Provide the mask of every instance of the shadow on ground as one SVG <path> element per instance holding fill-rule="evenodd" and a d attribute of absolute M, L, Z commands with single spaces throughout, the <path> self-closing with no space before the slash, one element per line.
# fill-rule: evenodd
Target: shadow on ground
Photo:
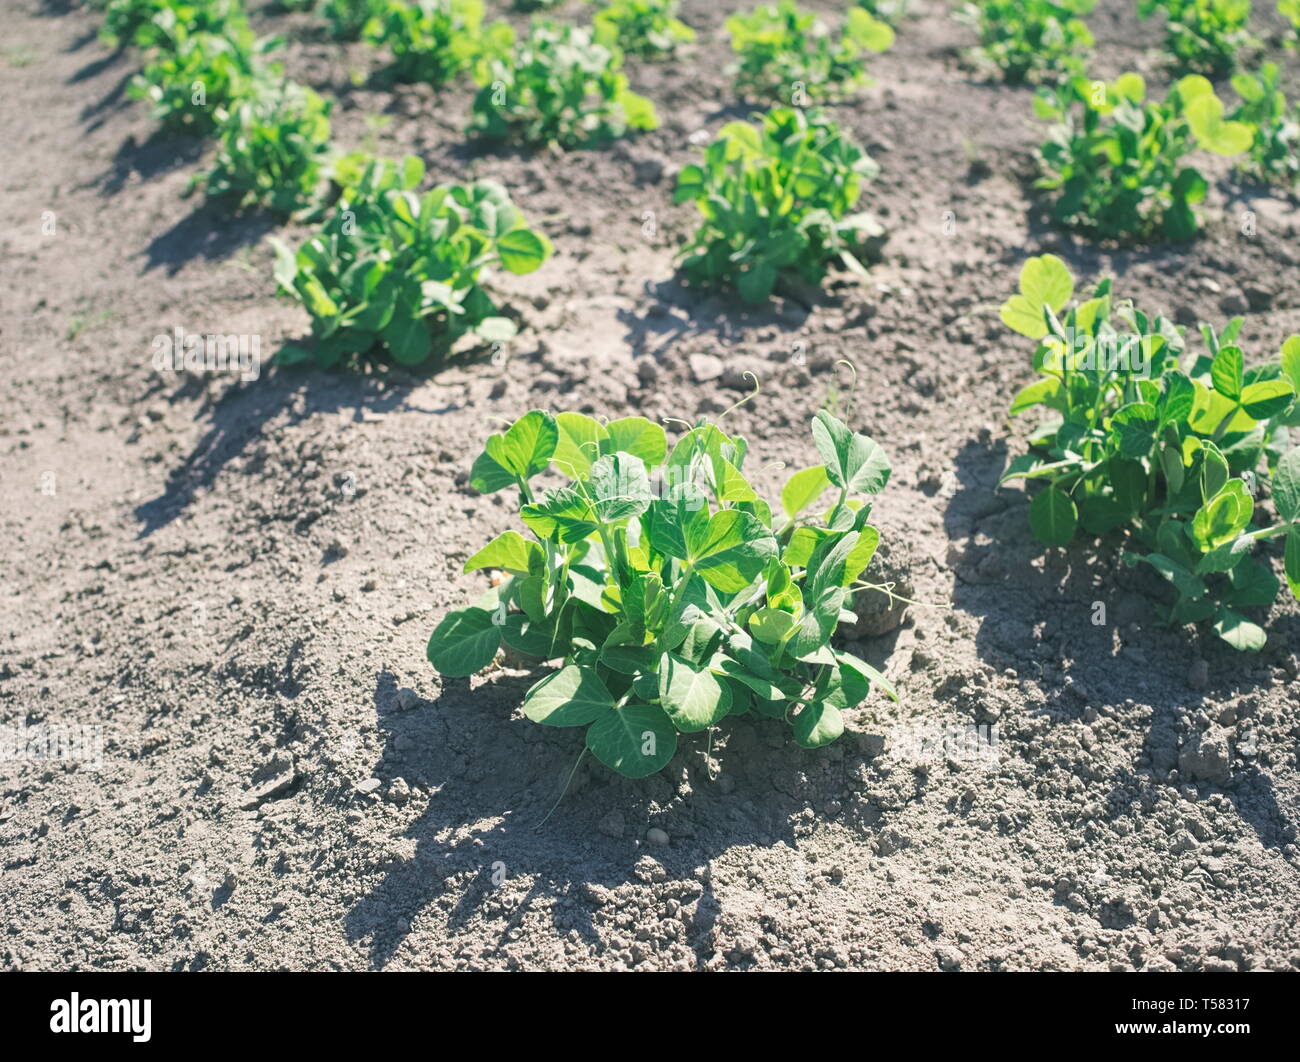
<path fill-rule="evenodd" d="M 1131 767 L 1112 778 L 1112 811 L 1118 813 L 1156 781 L 1168 781 L 1198 710 L 1270 684 L 1270 649 L 1255 657 L 1238 654 L 1209 631 L 1161 627 L 1151 601 L 1163 599 L 1164 586 L 1143 569 L 1130 569 L 1122 562 L 1117 542 L 1077 542 L 1067 550 L 1043 550 L 1029 530 L 1024 493 L 996 486 L 1007 458 L 1003 445 L 966 443 L 955 460 L 958 488 L 945 512 L 946 532 L 956 545 L 953 606 L 981 620 L 976 642 L 978 658 L 998 671 L 1014 668 L 1022 682 L 1040 680 L 1049 700 L 1041 710 L 1062 721 L 1079 719 L 1086 710 L 1134 702 L 1151 710 L 1142 749 Z M 1253 765 L 1229 778 L 1222 789 L 1266 847 L 1280 847 L 1290 822 L 1268 777 Z M 1300 618 L 1285 614 L 1266 626 L 1273 652 L 1300 639 Z M 1208 664 L 1209 688 L 1195 689 L 1188 678 L 1198 657 Z M 1200 790 L 1214 790 L 1208 782 L 1197 781 Z"/>
<path fill-rule="evenodd" d="M 367 942 L 373 967 L 384 968 L 401 947 L 414 920 L 433 905 L 453 937 L 464 928 L 466 941 L 482 940 L 482 930 L 467 932 L 473 919 L 500 921 L 495 952 L 530 912 L 546 910 L 558 941 L 575 932 L 592 947 L 600 947 L 599 918 L 608 934 L 614 912 L 603 906 L 590 887 L 614 889 L 632 879 L 637 860 L 647 853 L 660 862 L 667 876 L 657 893 L 697 907 L 682 939 L 702 966 L 713 953 L 712 930 L 721 909 L 700 869 L 735 846 L 797 846 L 797 818 L 809 805 L 841 795 L 850 774 L 865 761 L 847 737 L 829 749 L 806 751 L 794 746 L 780 722 L 743 717 L 725 720 L 711 741 L 706 733 L 683 738 L 676 757 L 663 772 L 635 782 L 618 776 L 584 755 L 562 800 L 542 826 L 583 748 L 583 728 L 539 728 L 516 711 L 536 673 L 505 672 L 471 690 L 467 680 L 447 680 L 438 699 L 401 712 L 392 674 L 379 673 L 373 701 L 385 746 L 376 777 L 400 776 L 431 791 L 428 808 L 405 832 L 416 843 L 414 857 L 386 871 L 378 885 L 356 902 L 344 920 L 349 939 Z M 646 847 L 645 831 L 657 825 L 672 837 L 667 847 Z M 627 826 L 618 837 L 603 820 L 615 812 Z M 876 822 L 849 823 L 864 838 L 875 835 Z M 522 899 L 507 885 L 522 878 L 532 881 Z"/>

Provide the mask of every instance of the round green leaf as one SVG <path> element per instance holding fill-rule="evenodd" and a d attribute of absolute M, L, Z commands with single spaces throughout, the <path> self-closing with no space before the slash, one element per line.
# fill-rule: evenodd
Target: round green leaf
<path fill-rule="evenodd" d="M 497 241 L 497 250 L 504 268 L 514 274 L 526 274 L 539 268 L 551 254 L 551 245 L 545 237 L 526 228 L 519 228 L 503 234 Z"/>
<path fill-rule="evenodd" d="M 731 706 L 731 695 L 728 687 L 706 668 L 698 668 L 687 660 L 673 653 L 665 653 L 661 658 L 659 670 L 659 696 L 661 705 L 679 731 L 686 733 L 699 731 L 715 724 L 726 716 Z"/>
<path fill-rule="evenodd" d="M 494 623 L 492 612 L 479 608 L 468 608 L 448 614 L 431 634 L 427 649 L 428 659 L 439 673 L 447 677 L 465 677 L 476 673 L 491 664 L 500 645 L 501 631 Z"/>
<path fill-rule="evenodd" d="M 576 665 L 569 665 L 544 678 L 531 688 L 524 699 L 523 710 L 526 717 L 537 723 L 554 726 L 572 726 L 589 724 L 614 709 L 614 699 L 594 670 Z"/>
<path fill-rule="evenodd" d="M 799 713 L 791 722 L 795 739 L 800 746 L 811 749 L 825 745 L 837 739 L 844 731 L 843 718 L 838 708 L 826 702 L 818 702 L 805 705 Z"/>
<path fill-rule="evenodd" d="M 604 714 L 589 727 L 586 736 L 587 747 L 602 763 L 626 777 L 641 778 L 661 769 L 671 760 L 677 749 L 677 732 L 670 718 L 661 708 L 649 705 L 628 704 Z"/>
<path fill-rule="evenodd" d="M 1078 525 L 1078 511 L 1072 499 L 1058 488 L 1053 486 L 1039 493 L 1032 502 L 1029 509 L 1029 522 L 1036 536 L 1047 546 L 1067 546 L 1073 538 Z"/>

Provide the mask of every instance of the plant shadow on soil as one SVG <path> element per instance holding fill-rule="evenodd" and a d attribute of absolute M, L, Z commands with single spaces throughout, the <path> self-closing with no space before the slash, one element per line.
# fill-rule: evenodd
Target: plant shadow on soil
<path fill-rule="evenodd" d="M 848 776 L 867 761 L 849 733 L 829 748 L 809 751 L 796 747 L 781 721 L 743 717 L 725 720 L 713 734 L 682 735 L 677 755 L 663 771 L 640 780 L 623 779 L 587 754 L 572 771 L 584 747 L 584 728 L 547 728 L 526 720 L 516 709 L 540 672 L 503 671 L 471 690 L 466 679 L 445 680 L 439 697 L 399 712 L 394 675 L 379 673 L 374 698 L 378 726 L 386 741 L 376 778 L 399 776 L 430 791 L 429 806 L 404 834 L 416 842 L 413 857 L 385 870 L 383 879 L 344 916 L 348 939 L 367 942 L 374 969 L 384 968 L 401 948 L 413 922 L 430 904 L 439 908 L 452 941 L 477 916 L 499 922 L 496 950 L 503 948 L 531 910 L 547 908 L 557 940 L 575 932 L 594 949 L 602 945 L 595 913 L 601 906 L 600 892 L 637 879 L 656 883 L 655 905 L 676 897 L 683 906 L 698 905 L 680 940 L 693 952 L 698 967 L 714 952 L 710 934 L 722 908 L 699 869 L 736 846 L 798 848 L 801 812 L 845 795 Z M 875 810 L 866 818 L 846 809 L 839 820 L 868 844 L 881 822 Z M 496 899 L 495 874 L 532 880 L 525 897 Z M 670 834 L 669 846 L 647 847 L 645 830 L 656 825 Z M 646 854 L 663 866 L 639 876 L 633 866 Z M 613 903 L 605 908 L 607 931 L 613 928 Z M 713 779 L 705 755 L 711 752 L 717 762 Z M 608 817 L 619 816 L 624 825 L 610 829 Z M 874 648 L 888 654 L 882 638 Z"/>
<path fill-rule="evenodd" d="M 1211 688 L 1199 693 L 1187 680 L 1198 650 L 1188 631 L 1159 628 L 1150 598 L 1162 599 L 1162 584 L 1143 570 L 1128 570 L 1115 547 L 1077 543 L 1066 551 L 1048 551 L 1044 564 L 1035 563 L 1044 554 L 1028 525 L 1025 503 L 1007 504 L 1016 492 L 999 490 L 997 483 L 1006 462 L 1005 446 L 969 442 L 959 451 L 955 464 L 958 487 L 945 513 L 945 528 L 951 541 L 971 540 L 955 564 L 953 606 L 981 619 L 975 645 L 979 659 L 999 672 L 1012 667 L 1022 676 L 1042 678 L 1050 700 L 1041 710 L 1060 722 L 1080 720 L 1087 708 L 1121 705 L 1130 698 L 1151 710 L 1143 747 L 1131 767 L 1113 774 L 1108 814 L 1122 815 L 1130 802 L 1150 793 L 1154 782 L 1172 781 L 1168 772 L 1178 767 L 1180 740 L 1198 709 L 1222 705 L 1226 693 L 1247 693 L 1270 685 L 1269 650 L 1245 660 L 1210 632 L 1199 632 L 1199 654 L 1208 662 Z M 1266 848 L 1282 847 L 1290 821 L 1268 776 L 1253 764 L 1231 776 L 1221 788 Z M 1271 648 L 1300 642 L 1300 618 L 1284 614 L 1265 624 Z M 1096 603 L 1105 604 L 1107 623 L 1093 625 Z M 1193 781 L 1201 795 L 1221 789 L 1204 781 Z M 1064 667 L 1051 678 L 1046 672 Z"/>
<path fill-rule="evenodd" d="M 225 467 L 239 456 L 269 423 L 286 414 L 293 425 L 320 414 L 353 411 L 354 419 L 361 420 L 364 413 L 389 413 L 405 405 L 412 383 L 400 383 L 374 375 L 323 373 L 307 370 L 280 370 L 266 378 L 231 385 L 210 407 L 210 424 L 187 458 L 172 470 L 160 495 L 136 507 L 135 514 L 142 525 L 137 537 L 145 539 L 180 515 L 201 491 L 211 486 Z M 167 400 L 173 403 L 193 399 L 195 385 L 193 381 L 174 390 Z M 424 410 L 434 414 L 446 411 Z"/>

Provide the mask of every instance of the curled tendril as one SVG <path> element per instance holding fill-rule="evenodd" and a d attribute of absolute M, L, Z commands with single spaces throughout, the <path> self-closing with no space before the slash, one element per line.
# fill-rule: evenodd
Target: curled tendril
<path fill-rule="evenodd" d="M 662 423 L 666 425 L 675 424 L 679 424 L 684 426 L 688 432 L 693 431 L 695 426 L 680 418 L 670 416 L 662 417 Z"/>
<path fill-rule="evenodd" d="M 756 398 L 761 392 L 761 383 L 758 377 L 750 370 L 745 370 L 743 376 L 752 380 L 754 385 L 753 390 L 747 395 L 726 409 L 718 418 L 719 422 L 737 409 Z"/>

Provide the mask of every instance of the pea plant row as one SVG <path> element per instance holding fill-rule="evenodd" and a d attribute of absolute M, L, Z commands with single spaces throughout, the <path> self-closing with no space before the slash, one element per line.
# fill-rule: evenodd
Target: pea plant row
<path fill-rule="evenodd" d="M 586 749 L 614 771 L 637 778 L 664 767 L 682 734 L 706 730 L 727 716 L 751 713 L 783 721 L 804 748 L 831 743 L 874 684 L 895 697 L 886 678 L 835 640 L 858 591 L 879 586 L 867 574 L 881 535 L 869 522 L 873 498 L 888 486 L 890 464 L 880 445 L 824 410 L 810 424 L 819 463 L 792 474 L 774 504 L 760 496 L 744 473 L 747 441 L 703 420 L 673 441 L 651 421 L 532 410 L 487 441 L 470 474 L 473 490 L 515 495 L 520 525 L 483 544 L 464 568 L 499 573 L 482 599 L 441 619 L 428 642 L 428 659 L 444 677 L 472 675 L 491 665 L 503 647 L 535 663 L 559 662 L 524 697 L 523 713 L 538 724 L 586 727 Z M 1030 257 L 1000 315 L 1007 328 L 1031 342 L 1036 379 L 1011 399 L 1010 414 L 1047 413 L 1002 478 L 1028 484 L 1030 528 L 1047 548 L 1120 542 L 1125 563 L 1149 567 L 1169 585 L 1159 610 L 1170 625 L 1205 624 L 1236 650 L 1260 650 L 1267 634 L 1244 610 L 1268 607 L 1285 587 L 1300 599 L 1300 448 L 1289 447 L 1289 430 L 1300 424 L 1300 335 L 1251 359 L 1238 342 L 1244 321 L 1200 328 L 1204 352 L 1192 350 L 1183 329 L 1115 294 L 1108 279 L 1077 299 L 1074 276 L 1058 257 Z M 346 369 L 377 361 L 426 370 L 513 336 L 523 322 L 496 294 L 494 276 L 543 269 L 553 250 L 496 182 L 426 186 L 424 162 L 336 151 L 330 142 L 330 101 L 283 76 L 276 38 L 257 39 L 238 0 L 107 0 L 103 37 L 146 56 L 131 89 L 167 128 L 216 137 L 213 168 L 194 180 L 213 201 L 273 212 L 317 227 L 296 249 L 276 240 L 275 282 L 307 311 L 311 335 L 279 352 L 280 363 Z M 1250 0 L 1138 0 L 1142 18 L 1162 12 L 1171 87 L 1158 99 L 1135 72 L 1106 81 L 1089 77 L 1091 0 L 984 0 L 955 10 L 979 37 L 966 62 L 992 77 L 1035 84 L 1034 115 L 1046 124 L 1037 184 L 1056 223 L 1094 239 L 1125 243 L 1194 240 L 1208 186 L 1197 153 L 1234 158 L 1241 178 L 1300 190 L 1300 115 L 1283 94 L 1276 64 L 1242 65 L 1259 44 L 1249 31 Z M 867 56 L 889 49 L 908 14 L 906 0 L 860 0 L 834 25 L 786 0 L 729 16 L 736 93 L 758 111 L 752 121 L 731 121 L 676 177 L 674 202 L 694 205 L 700 222 L 678 254 L 682 280 L 759 305 L 797 285 L 819 285 L 833 268 L 865 276 L 885 230 L 860 202 L 879 166 L 826 109 L 868 85 Z M 522 33 L 503 20 L 487 25 L 481 0 L 286 0 L 285 7 L 313 10 L 336 39 L 365 41 L 386 55 L 382 76 L 394 83 L 475 83 L 466 136 L 565 152 L 656 128 L 654 103 L 630 89 L 623 58 L 685 61 L 696 32 L 679 19 L 675 0 L 611 0 L 581 26 L 535 15 Z M 1284 17 L 1300 38 L 1300 0 L 1280 0 Z M 1225 103 L 1214 83 L 1226 79 L 1236 99 Z M 1280 543 L 1282 580 L 1270 561 Z"/>

